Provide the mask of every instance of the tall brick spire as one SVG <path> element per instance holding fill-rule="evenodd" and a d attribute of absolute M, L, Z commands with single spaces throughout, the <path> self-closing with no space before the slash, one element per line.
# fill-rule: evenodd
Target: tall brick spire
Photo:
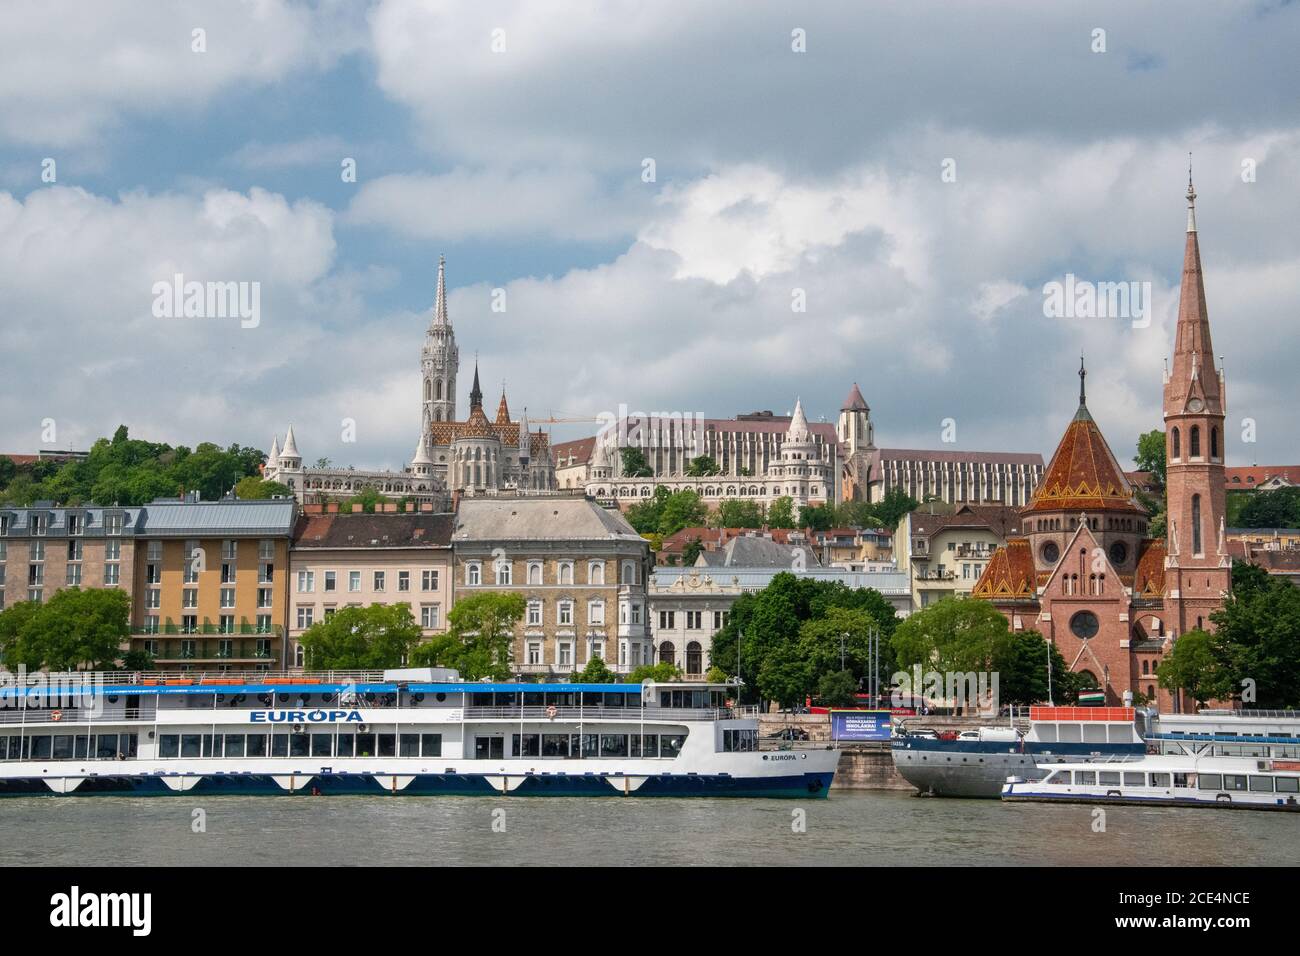
<path fill-rule="evenodd" d="M 1174 351 L 1164 384 L 1164 412 L 1167 460 L 1166 491 L 1168 532 L 1166 566 L 1166 622 L 1175 636 L 1196 628 L 1211 628 L 1210 616 L 1219 606 L 1230 585 L 1230 562 L 1225 545 L 1225 400 L 1223 375 L 1215 368 L 1195 214 L 1195 194 L 1189 167 L 1187 231 Z"/>

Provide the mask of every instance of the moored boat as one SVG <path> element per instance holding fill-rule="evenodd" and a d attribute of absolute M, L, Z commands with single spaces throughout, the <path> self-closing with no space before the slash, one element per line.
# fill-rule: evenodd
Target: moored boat
<path fill-rule="evenodd" d="M 840 754 L 827 748 L 760 752 L 756 718 L 737 717 L 722 683 L 554 684 L 463 682 L 453 673 L 428 673 L 418 680 L 406 671 L 386 674 L 161 675 L 122 682 L 123 674 L 73 675 L 90 684 L 90 692 L 61 698 L 42 684 L 11 683 L 0 698 L 0 795 L 71 794 L 319 794 L 428 795 L 447 794 L 826 797 Z"/>
<path fill-rule="evenodd" d="M 1110 761 L 1065 763 L 1044 768 L 1046 774 L 1037 781 L 1011 776 L 1001 790 L 1002 800 L 1074 803 L 1185 806 L 1300 811 L 1300 761 L 1267 758 L 1173 755 L 1163 754 Z"/>

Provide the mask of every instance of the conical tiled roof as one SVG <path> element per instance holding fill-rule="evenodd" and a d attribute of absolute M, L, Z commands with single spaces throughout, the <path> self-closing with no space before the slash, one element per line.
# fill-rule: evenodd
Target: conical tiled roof
<path fill-rule="evenodd" d="M 1036 596 L 1037 581 L 1035 565 L 1028 538 L 1013 538 L 1008 540 L 1006 545 L 996 550 L 972 592 L 973 597 L 985 599 L 1032 599 Z"/>
<path fill-rule="evenodd" d="M 1053 511 L 1147 513 L 1134 499 L 1134 493 L 1120 466 L 1087 408 L 1083 384 L 1086 371 L 1080 366 L 1080 405 L 1057 448 L 1031 501 L 1021 513 Z"/>
<path fill-rule="evenodd" d="M 496 417 L 495 423 L 499 425 L 511 424 L 511 419 L 505 391 L 503 390 Z"/>
<path fill-rule="evenodd" d="M 864 411 L 869 411 L 869 408 L 861 392 L 857 383 L 855 382 L 852 387 L 842 406 L 841 410 Z"/>

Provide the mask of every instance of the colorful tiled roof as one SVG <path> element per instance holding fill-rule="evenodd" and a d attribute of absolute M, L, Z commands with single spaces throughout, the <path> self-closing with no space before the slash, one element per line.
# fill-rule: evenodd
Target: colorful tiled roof
<path fill-rule="evenodd" d="M 1055 452 L 1040 484 L 1024 513 L 1046 512 L 1050 511 L 1147 513 L 1134 499 L 1133 489 L 1085 405 L 1081 403 Z"/>
<path fill-rule="evenodd" d="M 1133 597 L 1163 597 L 1165 590 L 1165 569 L 1166 547 L 1163 539 L 1148 539 L 1141 544 L 1142 549 L 1133 578 Z"/>
<path fill-rule="evenodd" d="M 1036 597 L 1037 575 L 1029 540 L 1025 538 L 1014 538 L 995 551 L 979 580 L 971 592 L 974 597 L 991 600 L 1002 599 L 1032 599 Z"/>

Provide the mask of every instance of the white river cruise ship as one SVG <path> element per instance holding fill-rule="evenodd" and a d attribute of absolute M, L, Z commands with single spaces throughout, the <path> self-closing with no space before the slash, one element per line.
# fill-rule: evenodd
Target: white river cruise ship
<path fill-rule="evenodd" d="M 439 795 L 443 794 L 826 797 L 840 753 L 828 748 L 759 752 L 757 719 L 737 716 L 724 683 L 562 684 L 464 682 L 453 672 L 424 669 L 365 673 L 267 674 L 142 674 L 0 675 L 0 795 L 335 794 Z"/>

